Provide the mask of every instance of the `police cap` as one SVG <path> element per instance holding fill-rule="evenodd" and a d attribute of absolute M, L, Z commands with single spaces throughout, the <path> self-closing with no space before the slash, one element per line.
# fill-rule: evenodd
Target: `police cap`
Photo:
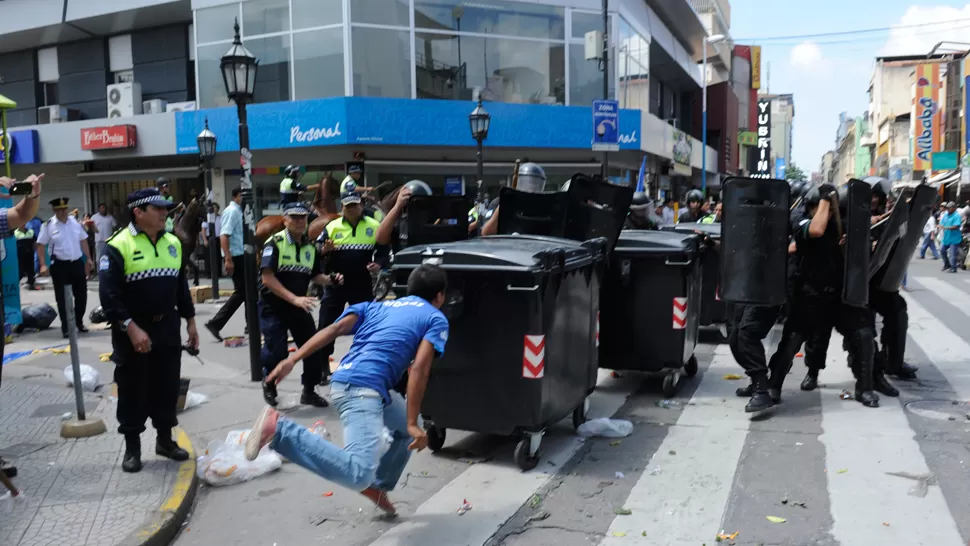
<path fill-rule="evenodd" d="M 172 208 L 176 205 L 164 198 L 156 188 L 146 188 L 135 191 L 128 195 L 127 201 L 127 205 L 129 209 L 147 206 L 154 206 L 166 208 Z"/>
<path fill-rule="evenodd" d="M 68 208 L 69 198 L 65 197 L 59 197 L 49 201 L 49 204 L 55 209 L 63 209 Z"/>
<path fill-rule="evenodd" d="M 305 216 L 309 215 L 309 209 L 302 203 L 296 202 L 298 203 L 290 203 L 285 206 L 283 212 L 283 216 Z"/>

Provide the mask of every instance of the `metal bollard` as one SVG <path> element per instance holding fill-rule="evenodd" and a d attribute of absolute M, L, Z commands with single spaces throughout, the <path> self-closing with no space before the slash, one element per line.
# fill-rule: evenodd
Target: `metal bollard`
<path fill-rule="evenodd" d="M 73 374 L 73 381 L 76 400 L 77 414 L 78 420 L 82 421 L 86 420 L 80 369 L 80 358 L 77 340 L 77 329 L 75 319 L 75 310 L 71 284 L 63 287 L 65 302 L 65 312 L 66 316 L 60 319 L 68 321 L 68 329 L 70 348 L 70 352 Z"/>

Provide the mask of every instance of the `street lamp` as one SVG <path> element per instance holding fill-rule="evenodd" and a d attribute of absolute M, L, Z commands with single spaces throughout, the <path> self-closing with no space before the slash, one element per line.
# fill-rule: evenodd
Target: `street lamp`
<path fill-rule="evenodd" d="M 208 213 L 207 217 L 208 223 L 208 242 L 210 253 L 210 273 L 213 297 L 219 298 L 219 278 L 221 269 L 219 259 L 219 246 L 215 228 L 216 222 L 215 208 L 212 199 L 213 188 L 212 183 L 211 164 L 216 152 L 217 137 L 209 128 L 206 117 L 204 130 L 196 137 L 201 160 L 203 164 L 207 194 L 207 201 L 206 205 Z"/>
<path fill-rule="evenodd" d="M 702 77 L 703 81 L 702 100 L 702 184 L 701 191 L 706 197 L 706 186 L 707 174 L 706 161 L 707 139 L 707 84 L 708 78 L 707 69 L 708 45 L 716 44 L 725 40 L 725 35 L 721 34 L 716 34 L 706 38 L 703 50 L 703 72 Z"/>
<path fill-rule="evenodd" d="M 490 115 L 483 107 L 480 92 L 476 108 L 469 115 L 469 120 L 472 137 L 477 141 L 477 195 L 476 199 L 481 206 L 484 200 L 483 191 L 483 171 L 484 169 L 482 152 L 483 148 L 483 142 L 487 137 L 490 124 Z"/>
<path fill-rule="evenodd" d="M 234 25 L 234 38 L 231 48 L 221 59 L 220 66 L 228 99 L 236 103 L 239 123 L 239 140 L 242 171 L 241 184 L 244 218 L 244 245 L 245 251 L 244 272 L 246 316 L 248 325 L 251 381 L 260 381 L 264 378 L 260 358 L 261 340 L 256 301 L 256 277 L 255 220 L 251 174 L 252 169 L 246 105 L 253 100 L 258 64 L 258 60 L 241 42 L 238 18 Z"/>

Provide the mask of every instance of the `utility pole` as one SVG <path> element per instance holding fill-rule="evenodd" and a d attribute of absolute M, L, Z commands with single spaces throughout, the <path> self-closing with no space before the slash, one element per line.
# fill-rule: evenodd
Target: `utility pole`
<path fill-rule="evenodd" d="M 609 0 L 602 0 L 603 31 L 603 52 L 602 56 L 603 68 L 603 100 L 609 100 L 609 77 L 610 73 L 609 68 L 609 31 L 609 17 L 608 10 Z M 604 150 L 602 153 L 602 177 L 603 181 L 608 181 L 608 152 Z"/>

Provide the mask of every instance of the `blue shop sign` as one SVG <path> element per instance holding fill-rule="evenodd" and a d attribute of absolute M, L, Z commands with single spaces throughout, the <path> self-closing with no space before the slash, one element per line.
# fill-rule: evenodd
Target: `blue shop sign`
<path fill-rule="evenodd" d="M 248 107 L 250 148 L 254 150 L 299 147 L 370 144 L 416 146 L 474 146 L 468 127 L 468 114 L 475 106 L 469 101 L 425 100 L 343 97 L 290 102 L 255 104 Z M 487 103 L 491 121 L 486 147 L 589 149 L 593 115 L 590 107 Z M 218 136 L 218 152 L 238 151 L 238 120 L 235 107 L 222 108 L 176 113 L 176 147 L 179 154 L 198 154 L 196 139 L 208 118 L 210 129 Z M 619 140 L 621 150 L 640 150 L 640 110 L 623 110 L 620 115 Z"/>
<path fill-rule="evenodd" d="M 6 161 L 5 156 L 9 149 L 11 156 L 11 164 L 31 164 L 40 163 L 39 142 L 38 132 L 35 130 L 23 130 L 19 131 L 10 131 L 9 137 L 5 137 L 2 131 L 0 131 L 0 164 Z"/>

